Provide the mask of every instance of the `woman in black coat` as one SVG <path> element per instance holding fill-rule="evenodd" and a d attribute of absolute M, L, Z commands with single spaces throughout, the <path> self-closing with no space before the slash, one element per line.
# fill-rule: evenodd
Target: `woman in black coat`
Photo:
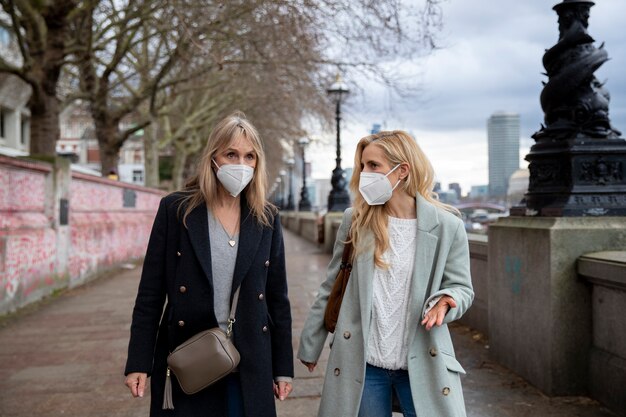
<path fill-rule="evenodd" d="M 241 113 L 235 113 L 218 123 L 210 135 L 196 174 L 187 184 L 183 191 L 171 194 L 162 199 L 156 216 L 148 246 L 133 314 L 126 371 L 126 383 L 134 397 L 143 397 L 147 378 L 151 377 L 151 416 L 276 417 L 275 398 L 285 399 L 292 390 L 293 364 L 291 338 L 291 316 L 288 298 L 282 234 L 277 210 L 265 200 L 267 179 L 263 149 L 257 131 Z M 163 409 L 163 398 L 167 369 L 166 359 L 169 352 L 198 332 L 218 326 L 226 330 L 232 297 L 239 284 L 241 288 L 233 330 L 233 342 L 242 356 L 237 371 L 196 394 L 188 395 L 182 392 L 173 374 L 171 380 L 174 409 Z"/>

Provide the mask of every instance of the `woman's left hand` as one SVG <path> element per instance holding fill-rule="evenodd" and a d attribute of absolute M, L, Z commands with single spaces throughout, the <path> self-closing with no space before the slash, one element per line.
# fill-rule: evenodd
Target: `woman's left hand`
<path fill-rule="evenodd" d="M 425 317 L 420 324 L 425 325 L 425 330 L 429 331 L 434 325 L 439 326 L 443 323 L 444 318 L 447 313 L 451 308 L 455 308 L 457 305 L 453 298 L 448 295 L 443 296 L 431 310 L 426 313 Z"/>
<path fill-rule="evenodd" d="M 282 381 L 278 381 L 280 382 L 274 383 L 274 391 L 275 397 L 281 401 L 285 400 L 291 392 L 292 390 L 292 384 L 288 382 Z"/>

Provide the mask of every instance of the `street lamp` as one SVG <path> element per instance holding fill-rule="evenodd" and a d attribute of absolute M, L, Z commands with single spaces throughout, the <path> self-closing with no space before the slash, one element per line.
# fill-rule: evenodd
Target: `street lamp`
<path fill-rule="evenodd" d="M 286 161 L 289 171 L 289 189 L 287 202 L 286 206 L 286 210 L 290 210 L 291 211 L 295 210 L 293 191 L 293 171 L 295 163 L 294 159 L 292 158 L 291 158 Z"/>
<path fill-rule="evenodd" d="M 275 180 L 276 185 L 275 204 L 279 209 L 282 208 L 282 199 L 283 199 L 282 195 L 281 178 L 279 177 Z"/>
<path fill-rule="evenodd" d="M 327 91 L 331 99 L 335 102 L 336 108 L 336 130 L 337 134 L 336 143 L 336 166 L 332 173 L 331 183 L 332 189 L 328 198 L 328 211 L 343 211 L 350 206 L 350 198 L 346 188 L 347 183 L 344 170 L 341 167 L 341 149 L 340 134 L 341 104 L 343 99 L 348 95 L 349 91 L 346 84 L 342 80 L 339 74 L 337 78 Z"/>
<path fill-rule="evenodd" d="M 281 190 L 280 209 L 285 209 L 286 207 L 286 182 L 285 177 L 287 173 L 285 170 L 280 170 L 279 172 L 281 188 Z"/>
<path fill-rule="evenodd" d="M 311 202 L 309 201 L 308 190 L 306 186 L 306 168 L 305 149 L 309 142 L 309 138 L 302 138 L 298 141 L 301 148 L 302 156 L 302 183 L 301 196 L 299 204 L 299 211 L 311 211 Z"/>

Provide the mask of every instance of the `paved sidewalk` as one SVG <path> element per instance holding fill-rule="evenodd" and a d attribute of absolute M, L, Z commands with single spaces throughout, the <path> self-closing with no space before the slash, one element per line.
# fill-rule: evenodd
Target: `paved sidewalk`
<path fill-rule="evenodd" d="M 53 416 L 86 417 L 148 416 L 148 398 L 132 399 L 123 382 L 123 370 L 125 362 L 130 319 L 140 272 L 138 267 L 106 276 L 94 282 L 28 308 L 14 316 L 0 321 L 0 417 Z M 490 361 L 488 357 L 488 342 L 480 335 L 465 327 L 455 325 L 453 333 L 458 358 L 468 372 L 463 381 L 468 417 L 615 417 L 593 400 L 583 397 L 548 398 L 514 374 Z M 296 349 L 301 328 L 318 286 L 322 279 L 329 257 L 312 244 L 285 230 L 288 272 L 294 324 L 294 349 Z M 317 410 L 328 349 L 312 375 L 301 364 L 296 364 L 296 379 L 293 395 L 286 401 L 278 404 L 279 417 L 315 417 Z"/>

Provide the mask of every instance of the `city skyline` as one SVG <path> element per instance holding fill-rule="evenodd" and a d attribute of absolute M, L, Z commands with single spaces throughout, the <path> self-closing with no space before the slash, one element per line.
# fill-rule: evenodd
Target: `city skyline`
<path fill-rule="evenodd" d="M 478 7 L 473 3 L 451 1 L 442 3 L 444 26 L 440 39 L 441 48 L 429 56 L 415 61 L 396 63 L 402 74 L 419 79 L 419 93 L 401 100 L 385 88 L 370 81 L 354 80 L 358 90 L 342 108 L 342 167 L 352 167 L 355 147 L 359 139 L 368 134 L 374 123 L 382 124 L 382 129 L 403 129 L 414 135 L 434 166 L 438 181 L 445 185 L 454 182 L 460 183 L 465 195 L 472 185 L 488 185 L 488 156 L 486 121 L 490 115 L 499 111 L 520 113 L 520 167 L 528 167 L 523 159 L 534 142 L 531 136 L 543 124 L 543 113 L 539 101 L 543 81 L 547 81 L 542 64 L 543 53 L 558 41 L 558 16 L 551 8 L 560 1 L 531 0 L 526 2 L 486 0 Z M 604 0 L 592 6 L 588 29 L 598 48 L 603 42 L 610 58 L 595 74 L 611 95 L 609 116 L 616 129 L 626 132 L 626 64 L 626 34 L 621 29 L 621 16 L 626 15 L 626 1 Z M 335 163 L 328 156 L 334 147 L 332 131 L 325 134 L 326 145 L 311 146 L 312 178 L 329 178 Z"/>

